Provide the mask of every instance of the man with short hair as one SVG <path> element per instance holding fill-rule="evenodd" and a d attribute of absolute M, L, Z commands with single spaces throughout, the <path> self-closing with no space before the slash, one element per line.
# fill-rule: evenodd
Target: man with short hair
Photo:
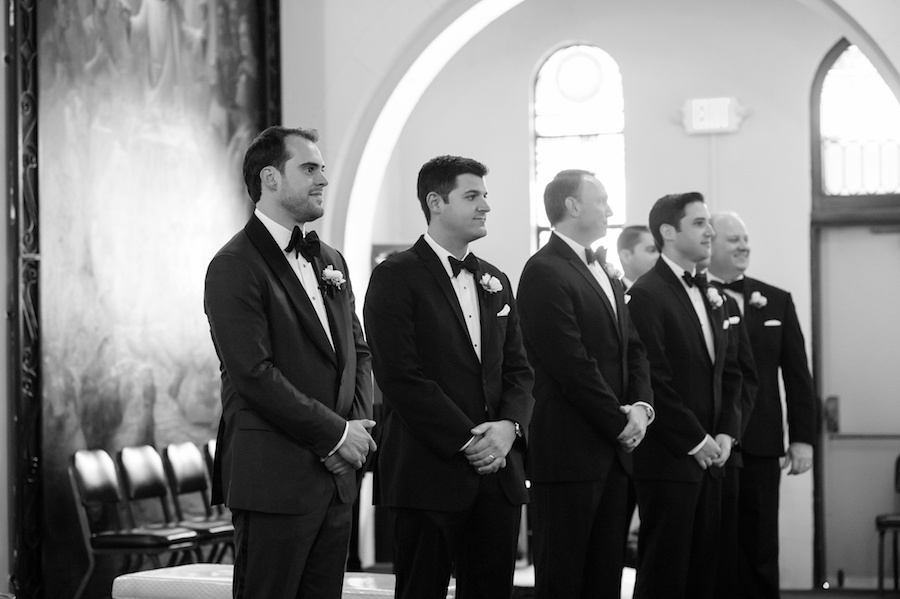
<path fill-rule="evenodd" d="M 293 599 L 300 597 L 340 598 L 352 521 L 352 509 L 367 454 L 377 448 L 370 434 L 372 406 L 371 358 L 354 309 L 355 302 L 343 257 L 311 232 L 303 235 L 306 224 L 322 217 L 326 181 L 316 130 L 270 127 L 259 134 L 246 151 L 243 170 L 247 190 L 256 208 L 247 225 L 219 250 L 208 266 L 204 302 L 214 344 L 221 362 L 223 407 L 212 479 L 212 501 L 232 508 L 235 533 L 233 596 Z"/>
<path fill-rule="evenodd" d="M 633 225 L 624 227 L 617 241 L 617 249 L 619 258 L 623 268 L 624 274 L 622 281 L 626 289 L 630 288 L 637 279 L 652 268 L 658 259 L 659 253 L 652 235 L 648 227 L 644 225 Z"/>
<path fill-rule="evenodd" d="M 529 513 L 533 528 L 533 548 L 535 559 L 535 595 L 536 599 L 619 597 L 625 554 L 625 538 L 630 518 L 627 499 L 632 453 L 640 444 L 653 417 L 649 368 L 644 349 L 630 318 L 621 282 L 610 274 L 604 255 L 597 256 L 590 246 L 606 234 L 609 209 L 605 187 L 588 171 L 572 170 L 559 173 L 547 186 L 544 193 L 545 210 L 554 229 L 547 244 L 528 261 L 522 273 L 518 294 L 525 345 L 535 373 L 535 411 L 529 438 L 529 478 L 532 483 Z"/>
<path fill-rule="evenodd" d="M 727 293 L 737 300 L 749 335 L 759 381 L 756 400 L 741 441 L 743 465 L 739 490 L 739 596 L 749 598 L 779 597 L 778 528 L 779 493 L 782 455 L 789 475 L 802 474 L 812 467 L 815 436 L 815 392 L 806 354 L 804 338 L 790 293 L 744 275 L 749 265 L 750 245 L 746 225 L 735 212 L 715 214 L 712 221 L 716 230 L 709 271 L 712 279 L 721 281 Z M 785 453 L 782 405 L 779 383 L 779 371 L 784 384 L 789 443 Z"/>
<path fill-rule="evenodd" d="M 458 597 L 487 598 L 511 597 L 522 503 L 527 501 L 524 471 L 525 433 L 531 420 L 533 375 L 523 348 L 516 303 L 506 274 L 468 251 L 470 243 L 486 235 L 487 200 L 486 167 L 473 159 L 442 155 L 427 162 L 419 172 L 417 191 L 428 229 L 411 249 L 393 255 L 373 269 L 363 315 L 373 354 L 375 376 L 384 394 L 385 418 L 379 458 L 378 503 L 390 507 L 394 516 L 396 596 L 401 599 L 444 599 L 453 566 L 456 574 Z"/>
<path fill-rule="evenodd" d="M 655 266 L 629 289 L 631 314 L 650 361 L 654 404 L 658 417 L 634 455 L 634 474 L 641 517 L 638 570 L 634 598 L 713 598 L 718 547 L 722 468 L 730 456 L 734 438 L 739 434 L 741 375 L 734 352 L 730 352 L 725 328 L 727 320 L 723 297 L 696 273 L 695 263 L 709 257 L 709 246 L 713 233 L 703 196 L 696 192 L 664 196 L 655 203 L 649 214 L 649 226 L 661 255 Z"/>

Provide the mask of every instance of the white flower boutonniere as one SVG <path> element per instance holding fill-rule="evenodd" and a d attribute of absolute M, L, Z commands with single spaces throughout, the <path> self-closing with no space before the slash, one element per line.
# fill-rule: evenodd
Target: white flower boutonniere
<path fill-rule="evenodd" d="M 502 284 L 497 277 L 493 276 L 486 272 L 480 279 L 479 282 L 483 289 L 489 293 L 497 293 L 503 290 Z"/>
<path fill-rule="evenodd" d="M 724 299 L 719 292 L 715 287 L 709 286 L 706 290 L 707 298 L 709 302 L 713 309 L 717 309 L 721 307 L 724 303 Z"/>
<path fill-rule="evenodd" d="M 621 279 L 624 274 L 611 263 L 607 262 L 603 265 L 604 270 L 609 277 L 614 280 Z"/>
<path fill-rule="evenodd" d="M 338 290 L 341 290 L 343 285 L 346 281 L 342 272 L 333 268 L 335 266 L 328 264 L 323 271 L 321 278 L 325 285 Z"/>
<path fill-rule="evenodd" d="M 748 301 L 749 305 L 755 308 L 761 308 L 766 306 L 768 302 L 767 298 L 758 291 L 754 291 Z"/>

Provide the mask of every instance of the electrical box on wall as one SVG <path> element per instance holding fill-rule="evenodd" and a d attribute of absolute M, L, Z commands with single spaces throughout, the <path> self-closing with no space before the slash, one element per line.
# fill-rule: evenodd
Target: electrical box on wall
<path fill-rule="evenodd" d="M 741 122 L 749 112 L 735 97 L 719 97 L 717 98 L 698 98 L 686 100 L 682 110 L 682 121 L 686 132 L 693 135 L 706 134 L 729 133 L 737 131 Z"/>

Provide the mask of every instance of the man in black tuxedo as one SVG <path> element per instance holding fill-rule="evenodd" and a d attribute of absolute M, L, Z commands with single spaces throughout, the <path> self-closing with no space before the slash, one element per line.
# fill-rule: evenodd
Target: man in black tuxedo
<path fill-rule="evenodd" d="M 406 599 L 436 599 L 445 597 L 453 566 L 457 577 L 457 597 L 494 599 L 511 597 L 521 505 L 527 501 L 524 471 L 525 432 L 531 419 L 533 375 L 523 348 L 516 305 L 507 275 L 467 251 L 469 243 L 486 235 L 486 167 L 473 159 L 442 155 L 427 162 L 419 171 L 417 193 L 429 228 L 412 248 L 390 257 L 373 270 L 364 308 L 364 319 L 373 354 L 375 377 L 384 394 L 385 416 L 379 459 L 378 502 L 391 508 L 395 518 L 395 549 L 396 597 Z"/>
<path fill-rule="evenodd" d="M 354 298 L 342 255 L 318 240 L 314 232 L 303 235 L 303 226 L 323 215 L 324 168 L 315 130 L 270 127 L 258 135 L 246 152 L 243 170 L 248 191 L 257 208 L 247 224 L 213 257 L 206 276 L 205 305 L 212 336 L 221 363 L 223 412 L 219 427 L 213 478 L 213 503 L 225 503 L 232 510 L 235 529 L 234 597 L 298 598 L 303 597 L 340 598 L 351 527 L 351 508 L 357 494 L 360 469 L 375 445 L 370 435 L 372 402 L 371 360 L 354 307 Z"/>
<path fill-rule="evenodd" d="M 713 241 L 710 274 L 727 286 L 726 293 L 735 298 L 741 309 L 749 334 L 759 379 L 759 389 L 754 407 L 741 442 L 743 460 L 739 506 L 739 596 L 750 598 L 779 597 L 778 518 L 781 458 L 790 475 L 802 474 L 811 468 L 815 438 L 815 391 L 808 364 L 804 339 L 790 293 L 743 275 L 749 264 L 749 237 L 745 225 L 736 213 L 724 213 L 713 216 L 716 235 Z M 784 383 L 790 445 L 785 453 L 782 405 L 779 384 L 779 369 Z"/>
<path fill-rule="evenodd" d="M 729 351 L 724 300 L 719 292 L 707 286 L 704 276 L 695 277 L 695 264 L 708 257 L 713 232 L 702 194 L 692 192 L 662 197 L 650 211 L 649 226 L 662 255 L 652 270 L 643 275 L 629 291 L 631 316 L 648 353 L 657 419 L 634 455 L 634 474 L 640 512 L 639 561 L 634 598 L 704 598 L 713 596 L 718 547 L 722 468 L 730 455 L 734 439 L 739 433 L 741 376 L 735 355 Z"/>
<path fill-rule="evenodd" d="M 610 214 L 605 187 L 590 172 L 576 170 L 560 172 L 543 192 L 546 211 L 554 230 L 547 244 L 525 264 L 518 293 L 525 347 L 535 372 L 535 411 L 529 434 L 529 478 L 532 482 L 530 507 L 535 563 L 535 595 L 536 599 L 619 597 L 626 537 L 631 515 L 627 510 L 628 480 L 631 470 L 631 453 L 639 445 L 653 416 L 649 369 L 646 354 L 629 316 L 620 279 L 610 276 L 611 267 L 590 246 L 605 235 Z"/>

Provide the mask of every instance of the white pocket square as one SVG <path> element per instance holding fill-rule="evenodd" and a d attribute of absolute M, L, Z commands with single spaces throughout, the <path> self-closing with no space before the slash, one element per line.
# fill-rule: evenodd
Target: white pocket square
<path fill-rule="evenodd" d="M 740 320 L 740 317 L 735 315 L 736 316 L 730 316 L 728 320 L 730 321 L 731 325 L 735 325 L 739 324 Z"/>
<path fill-rule="evenodd" d="M 631 297 L 629 294 L 625 294 L 624 297 L 624 301 L 626 305 L 631 301 Z"/>
<path fill-rule="evenodd" d="M 782 324 L 783 323 L 779 320 L 772 319 L 774 320 L 768 320 L 764 322 L 764 326 L 769 327 L 774 327 L 781 326 Z"/>
<path fill-rule="evenodd" d="M 730 326 L 731 324 L 730 319 L 725 318 L 727 319 L 723 320 L 723 330 L 727 330 Z"/>
<path fill-rule="evenodd" d="M 510 306 L 506 303 L 501 310 L 495 315 L 498 317 L 502 317 L 507 316 L 510 312 Z"/>

